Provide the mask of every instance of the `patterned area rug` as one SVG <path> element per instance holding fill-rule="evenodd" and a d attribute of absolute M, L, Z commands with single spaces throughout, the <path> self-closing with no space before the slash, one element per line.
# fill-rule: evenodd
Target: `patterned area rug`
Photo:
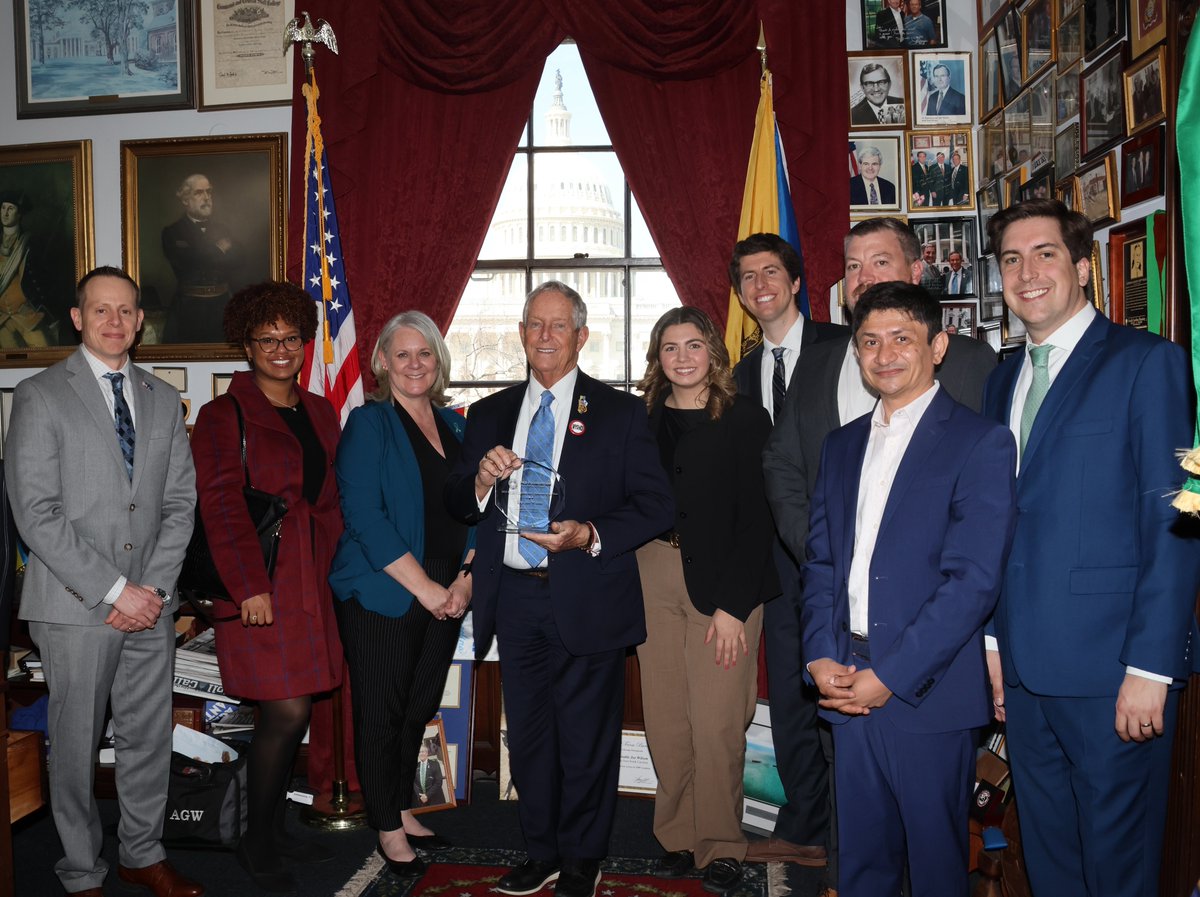
<path fill-rule="evenodd" d="M 335 897 L 496 897 L 495 885 L 499 878 L 525 857 L 521 852 L 492 849 L 454 848 L 423 856 L 431 861 L 428 871 L 418 880 L 400 879 L 390 874 L 378 854 L 374 854 Z M 596 897 L 712 897 L 702 889 L 700 873 L 681 879 L 663 879 L 652 875 L 654 860 L 610 858 L 604 862 Z M 729 897 L 767 897 L 767 875 L 764 867 L 747 865 L 745 878 L 738 888 L 730 892 Z M 541 897 L 549 897 L 554 889 L 552 884 L 541 893 Z"/>

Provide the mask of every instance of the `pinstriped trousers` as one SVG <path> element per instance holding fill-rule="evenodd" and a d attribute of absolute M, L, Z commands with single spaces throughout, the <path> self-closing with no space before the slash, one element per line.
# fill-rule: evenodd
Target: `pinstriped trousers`
<path fill-rule="evenodd" d="M 335 607 L 350 676 L 356 763 L 366 805 L 368 825 L 379 831 L 391 831 L 402 827 L 401 811 L 411 809 L 420 742 L 427 724 L 437 712 L 461 625 L 461 619 L 436 620 L 416 599 L 401 617 L 388 617 L 363 608 L 356 600 L 337 601 Z"/>

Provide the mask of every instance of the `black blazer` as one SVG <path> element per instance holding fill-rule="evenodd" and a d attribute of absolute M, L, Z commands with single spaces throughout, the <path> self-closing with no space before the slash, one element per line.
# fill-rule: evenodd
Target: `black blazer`
<path fill-rule="evenodd" d="M 683 436 L 674 454 L 675 529 L 679 535 L 685 582 L 692 604 L 702 613 L 710 615 L 718 608 L 744 621 L 755 607 L 779 594 L 780 586 L 772 554 L 774 529 L 764 490 L 761 457 L 772 424 L 764 408 L 740 394 L 718 421 L 707 420 Z M 656 439 L 664 413 L 661 401 L 650 413 L 650 428 Z"/>
<path fill-rule="evenodd" d="M 761 371 L 760 367 L 764 346 L 761 342 L 743 357 L 734 368 L 733 374 L 739 394 L 747 396 L 760 406 L 764 406 L 760 375 Z M 806 319 L 802 333 L 800 350 L 802 354 L 813 344 L 848 335 L 850 329 L 844 325 L 814 321 Z"/>

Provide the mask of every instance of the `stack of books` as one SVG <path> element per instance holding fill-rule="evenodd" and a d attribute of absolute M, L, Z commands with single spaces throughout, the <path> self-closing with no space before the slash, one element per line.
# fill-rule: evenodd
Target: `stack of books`
<path fill-rule="evenodd" d="M 173 692 L 236 703 L 235 699 L 228 697 L 224 692 L 215 649 L 215 631 L 209 629 L 176 648 L 174 684 Z"/>
<path fill-rule="evenodd" d="M 6 676 L 9 679 L 19 678 L 27 674 L 30 682 L 44 682 L 45 678 L 41 660 L 37 653 L 29 648 L 9 646 L 9 658 Z"/>

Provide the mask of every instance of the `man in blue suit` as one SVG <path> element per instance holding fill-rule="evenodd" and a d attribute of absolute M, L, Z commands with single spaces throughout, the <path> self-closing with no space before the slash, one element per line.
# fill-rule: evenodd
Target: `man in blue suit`
<path fill-rule="evenodd" d="M 973 730 L 989 720 L 982 628 L 994 608 L 1014 520 L 1014 441 L 1006 429 L 957 403 L 934 381 L 934 370 L 948 346 L 938 303 L 921 286 L 891 281 L 866 290 L 853 312 L 854 340 L 863 376 L 881 398 L 874 411 L 831 433 L 824 444 L 813 501 L 802 611 L 807 672 L 821 693 L 821 714 L 833 724 L 839 845 L 839 897 L 872 897 L 900 893 L 907 864 L 913 897 L 963 897 L 967 894 L 968 810 L 975 756 Z"/>
<path fill-rule="evenodd" d="M 559 897 L 594 897 L 616 809 L 626 649 L 647 637 L 635 549 L 674 525 L 673 499 L 641 400 L 588 377 L 576 365 L 587 336 L 586 307 L 579 293 L 562 283 L 550 280 L 527 296 L 520 331 L 531 375 L 528 381 L 478 401 L 470 410 L 461 457 L 447 481 L 446 500 L 452 514 L 478 527 L 473 568 L 473 614 L 477 656 L 482 657 L 495 634 L 498 642 L 513 776 L 520 795 L 519 815 L 529 858 L 499 880 L 497 890 L 506 895 L 533 894 L 555 879 Z M 564 503 L 546 532 L 507 533 L 492 499 L 493 486 L 522 466 L 522 458 L 535 460 L 562 473 Z M 525 496 L 518 522 L 527 525 Z"/>
<path fill-rule="evenodd" d="M 1173 452 L 1191 441 L 1193 401 L 1186 354 L 1180 347 L 1151 334 L 1114 324 L 1095 311 L 1084 294 L 1091 275 L 1092 227 L 1086 218 L 1054 200 L 1038 199 L 1003 210 L 988 223 L 991 246 L 1000 262 L 1005 303 L 1028 327 L 1028 348 L 1000 365 L 985 386 L 984 414 L 1009 427 L 1019 440 L 1018 504 L 1021 511 L 993 625 L 998 651 L 988 651 L 997 718 L 1007 719 L 1008 748 L 1020 814 L 1025 862 L 1034 894 L 1057 897 L 1156 896 L 1178 695 L 1191 670 L 1193 607 L 1200 574 L 1200 547 L 1166 497 L 1182 480 Z"/>

